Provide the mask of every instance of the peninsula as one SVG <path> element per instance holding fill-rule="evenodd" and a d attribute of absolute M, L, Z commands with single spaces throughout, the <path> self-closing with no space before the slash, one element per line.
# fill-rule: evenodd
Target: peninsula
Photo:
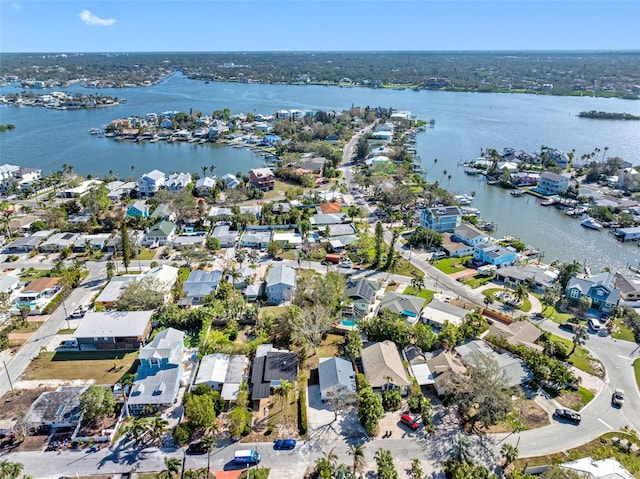
<path fill-rule="evenodd" d="M 617 120 L 640 120 L 640 116 L 633 115 L 628 113 L 613 113 L 609 112 L 599 111 L 592 110 L 592 111 L 579 112 L 578 116 L 582 118 L 596 119 Z"/>

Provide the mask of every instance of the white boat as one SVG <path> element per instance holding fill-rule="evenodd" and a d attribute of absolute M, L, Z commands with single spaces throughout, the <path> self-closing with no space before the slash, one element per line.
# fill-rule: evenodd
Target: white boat
<path fill-rule="evenodd" d="M 454 195 L 454 197 L 459 205 L 465 206 L 471 204 L 473 200 L 473 197 L 465 195 Z"/>
<path fill-rule="evenodd" d="M 101 130 L 97 128 L 93 128 L 89 130 L 89 133 L 92 135 L 97 135 L 102 132 L 101 131 Z"/>
<path fill-rule="evenodd" d="M 603 226 L 594 219 L 590 217 L 586 217 L 580 223 L 583 227 L 595 230 L 601 230 Z"/>

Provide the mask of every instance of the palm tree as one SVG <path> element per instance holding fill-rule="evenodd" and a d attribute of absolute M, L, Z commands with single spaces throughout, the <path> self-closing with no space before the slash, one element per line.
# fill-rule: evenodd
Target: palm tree
<path fill-rule="evenodd" d="M 573 346 L 569 356 L 573 354 L 578 346 L 584 346 L 589 338 L 587 329 L 584 325 L 580 325 L 576 331 L 573 338 Z"/>
<path fill-rule="evenodd" d="M 284 408 L 284 404 L 288 399 L 294 388 L 293 383 L 287 380 L 282 380 L 279 386 L 274 389 L 275 394 L 279 397 L 281 405 L 281 412 Z"/>
<path fill-rule="evenodd" d="M 506 443 L 501 446 L 501 454 L 504 458 L 504 466 L 505 468 L 516 460 L 519 452 L 517 448 L 510 444 Z"/>
<path fill-rule="evenodd" d="M 494 300 L 492 296 L 485 296 L 484 300 L 483 301 L 485 305 L 486 306 L 488 307 L 490 305 L 494 302 Z"/>
<path fill-rule="evenodd" d="M 9 462 L 5 460 L 0 462 L 0 478 L 5 479 L 17 479 L 22 472 L 24 467 L 22 463 L 16 462 Z"/>
<path fill-rule="evenodd" d="M 523 283 L 519 283 L 514 290 L 513 295 L 515 299 L 516 299 L 518 303 L 523 303 L 524 301 L 528 296 L 528 291 L 526 287 Z"/>
<path fill-rule="evenodd" d="M 209 170 L 212 175 L 213 175 L 214 171 L 216 170 L 217 166 L 212 164 L 212 165 L 209 166 Z"/>
<path fill-rule="evenodd" d="M 332 470 L 336 468 L 338 459 L 338 457 L 334 452 L 334 448 L 333 448 L 326 452 L 324 457 Z"/>
<path fill-rule="evenodd" d="M 456 438 L 455 442 L 456 448 L 456 456 L 458 461 L 471 463 L 471 444 L 468 436 L 464 434 L 459 434 Z"/>
<path fill-rule="evenodd" d="M 206 477 L 208 478 L 210 473 L 210 462 L 211 450 L 216 443 L 216 438 L 212 435 L 204 437 L 202 441 L 202 445 L 207 452 L 207 473 Z M 214 425 L 211 429 L 211 433 L 216 433 L 218 428 Z"/>
<path fill-rule="evenodd" d="M 168 425 L 169 425 L 168 421 L 161 417 L 157 416 L 147 423 L 147 428 L 151 441 L 151 442 L 159 444 L 162 440 L 162 437 L 167 430 Z"/>
<path fill-rule="evenodd" d="M 165 457 L 164 462 L 165 460 L 165 468 L 158 476 L 159 479 L 170 479 L 180 472 L 181 466 L 181 461 L 175 458 Z"/>
<path fill-rule="evenodd" d="M 234 289 L 235 291 L 235 287 L 236 281 L 242 277 L 242 273 L 238 270 L 234 267 L 232 267 L 229 273 L 229 275 L 231 278 Z"/>
<path fill-rule="evenodd" d="M 412 287 L 415 293 L 419 294 L 424 288 L 425 287 L 424 278 L 423 276 L 414 275 L 411 282 Z"/>
<path fill-rule="evenodd" d="M 353 471 L 354 475 L 361 475 L 364 471 L 366 467 L 366 461 L 364 453 L 364 447 L 361 445 L 350 446 L 348 451 L 349 455 L 353 457 Z"/>
<path fill-rule="evenodd" d="M 412 458 L 411 463 L 410 472 L 412 479 L 423 479 L 424 475 L 424 473 L 421 465 L 421 461 L 417 458 Z"/>
<path fill-rule="evenodd" d="M 451 182 L 452 176 L 450 173 L 447 177 L 447 190 L 449 190 L 450 180 Z"/>

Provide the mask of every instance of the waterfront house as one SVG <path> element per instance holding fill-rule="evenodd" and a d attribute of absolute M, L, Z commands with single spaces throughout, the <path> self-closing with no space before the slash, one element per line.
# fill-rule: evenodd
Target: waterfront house
<path fill-rule="evenodd" d="M 212 237 L 218 239 L 221 248 L 230 248 L 234 247 L 238 235 L 238 231 L 231 231 L 229 225 L 219 225 L 221 226 L 216 226 L 211 234 Z"/>
<path fill-rule="evenodd" d="M 89 386 L 60 386 L 54 391 L 45 391 L 34 401 L 30 405 L 28 410 L 25 415 L 24 420 L 25 425 L 30 429 L 40 430 L 41 428 L 48 430 L 58 428 L 66 428 L 73 429 L 78 425 L 82 418 L 82 413 L 80 405 L 80 396 Z"/>
<path fill-rule="evenodd" d="M 462 214 L 460 208 L 457 206 L 441 206 L 443 207 L 426 208 L 421 210 L 420 215 L 420 222 L 422 226 L 433 230 L 439 233 L 447 232 L 452 233 L 454 232 L 455 228 L 461 224 Z"/>
<path fill-rule="evenodd" d="M 275 176 L 270 168 L 257 168 L 249 170 L 249 174 L 250 182 L 252 186 L 263 191 L 270 191 L 274 189 L 275 185 Z"/>
<path fill-rule="evenodd" d="M 318 372 L 321 400 L 326 401 L 337 400 L 344 404 L 353 404 L 357 401 L 356 394 L 355 373 L 352 362 L 340 357 L 326 357 L 324 358 L 319 358 Z"/>
<path fill-rule="evenodd" d="M 176 235 L 176 225 L 172 222 L 163 220 L 155 224 L 144 236 L 142 242 L 143 246 L 155 247 L 162 246 L 173 240 Z"/>
<path fill-rule="evenodd" d="M 535 293 L 543 294 L 546 289 L 551 287 L 555 284 L 558 275 L 557 271 L 546 268 L 533 264 L 507 266 L 496 270 L 495 275 L 495 279 L 508 284 L 511 286 L 520 284 L 524 284 Z"/>
<path fill-rule="evenodd" d="M 188 184 L 192 183 L 192 177 L 190 173 L 174 173 L 170 174 L 166 181 L 165 186 L 167 189 L 173 192 L 181 192 L 186 189 Z"/>
<path fill-rule="evenodd" d="M 126 211 L 127 216 L 132 217 L 140 217 L 147 218 L 149 215 L 149 207 L 146 202 L 146 200 L 137 200 L 127 208 L 127 213 Z"/>
<path fill-rule="evenodd" d="M 224 174 L 220 179 L 224 182 L 225 188 L 233 189 L 237 188 L 240 184 L 240 182 L 235 175 L 231 174 Z"/>
<path fill-rule="evenodd" d="M 517 252 L 511 247 L 505 247 L 493 244 L 486 245 L 482 244 L 475 247 L 473 255 L 476 262 L 482 264 L 489 264 L 497 266 L 509 265 L 514 264 L 518 257 Z"/>
<path fill-rule="evenodd" d="M 265 293 L 267 294 L 267 303 L 277 305 L 282 303 L 291 299 L 296 283 L 296 273 L 294 268 L 282 264 L 278 264 L 270 267 L 267 277 Z"/>
<path fill-rule="evenodd" d="M 473 367 L 479 364 L 481 360 L 478 355 L 489 357 L 494 359 L 498 366 L 506 374 L 506 385 L 510 388 L 529 383 L 533 379 L 533 375 L 529 369 L 523 361 L 507 352 L 503 353 L 498 353 L 488 345 L 485 341 L 478 339 L 473 339 L 464 344 L 454 348 L 455 352 L 459 354 L 463 363 L 468 367 Z"/>
<path fill-rule="evenodd" d="M 201 384 L 208 384 L 212 389 L 220 392 L 222 398 L 226 401 L 236 401 L 240 387 L 246 376 L 249 364 L 248 358 L 244 355 L 233 355 L 218 353 L 204 356 L 201 361 L 193 385 L 195 387 Z"/>
<path fill-rule="evenodd" d="M 395 343 L 387 339 L 386 341 L 374 343 L 362 349 L 361 354 L 363 372 L 368 382 L 375 392 L 383 392 L 388 389 L 397 389 L 402 395 L 406 395 L 410 384 L 410 380 L 406 371 L 400 354 Z"/>
<path fill-rule="evenodd" d="M 321 174 L 325 164 L 327 160 L 323 157 L 316 157 L 311 153 L 303 156 L 300 161 L 301 161 L 300 166 L 304 169 L 312 172 L 315 174 Z"/>
<path fill-rule="evenodd" d="M 588 278 L 582 278 L 574 277 L 570 279 L 565 290 L 566 297 L 572 301 L 578 302 L 582 296 L 588 296 L 592 302 L 591 307 L 606 313 L 610 312 L 612 308 L 618 304 L 620 300 L 620 292 L 615 286 L 615 274 L 606 271 Z"/>
<path fill-rule="evenodd" d="M 171 327 L 157 333 L 151 342 L 141 348 L 139 356 L 140 363 L 126 404 L 133 415 L 137 415 L 148 410 L 159 411 L 173 405 L 176 400 L 183 376 L 183 363 L 184 333 Z"/>
<path fill-rule="evenodd" d="M 128 285 L 140 279 L 140 275 L 122 275 L 120 276 L 114 276 L 102 290 L 95 300 L 96 305 L 99 305 L 108 310 L 115 308 L 116 303 L 122 293 Z"/>
<path fill-rule="evenodd" d="M 138 179 L 138 195 L 141 196 L 151 197 L 162 187 L 164 186 L 166 181 L 164 173 L 156 169 L 144 174 L 141 178 Z"/>
<path fill-rule="evenodd" d="M 53 235 L 39 246 L 39 250 L 44 253 L 50 253 L 59 252 L 63 250 L 68 248 L 72 248 L 75 242 L 79 238 L 79 234 L 75 233 L 70 233 L 67 232 L 63 233 L 58 233 Z"/>
<path fill-rule="evenodd" d="M 257 348 L 251 374 L 252 392 L 252 400 L 259 401 L 270 397 L 272 389 L 280 386 L 283 380 L 289 381 L 295 385 L 298 378 L 298 358 L 295 353 L 285 350 L 278 350 L 274 348 L 272 344 L 262 344 Z"/>
<path fill-rule="evenodd" d="M 636 241 L 640 242 L 640 225 L 635 227 L 621 228 L 616 229 L 615 234 L 616 238 L 624 242 L 629 242 Z"/>
<path fill-rule="evenodd" d="M 206 176 L 208 177 L 201 178 L 196 181 L 195 187 L 195 191 L 198 196 L 203 197 L 210 195 L 212 191 L 216 188 L 216 181 L 215 177 L 210 177 Z"/>
<path fill-rule="evenodd" d="M 0 165 L 0 191 L 4 192 L 10 187 L 14 184 L 15 174 L 19 171 L 20 167 L 15 165 L 5 164 Z"/>
<path fill-rule="evenodd" d="M 219 282 L 221 281 L 223 273 L 219 270 L 207 271 L 197 270 L 191 272 L 183 284 L 184 299 L 185 297 L 189 304 L 201 304 L 206 296 L 210 295 L 217 290 Z"/>
<path fill-rule="evenodd" d="M 137 350 L 145 343 L 151 332 L 151 319 L 153 311 L 116 311 L 112 312 L 89 312 L 81 319 L 78 327 L 72 336 L 77 340 L 80 351 L 113 350 Z"/>
<path fill-rule="evenodd" d="M 412 324 L 416 322 L 420 316 L 425 303 L 425 299 L 421 297 L 397 293 L 393 291 L 389 291 L 381 298 L 379 311 L 389 311 L 394 314 L 403 316 Z"/>
<path fill-rule="evenodd" d="M 458 241 L 455 241 L 452 234 L 448 233 L 442 233 L 442 242 L 441 249 L 450 257 L 462 257 L 474 255 L 473 254 L 474 247 Z"/>
<path fill-rule="evenodd" d="M 569 178 L 557 173 L 546 171 L 541 174 L 535 191 L 545 195 L 555 195 L 563 192 L 567 190 L 569 182 Z"/>
<path fill-rule="evenodd" d="M 107 195 L 111 201 L 117 201 L 123 198 L 126 198 L 130 196 L 132 191 L 136 189 L 138 183 L 131 181 L 127 182 L 119 181 L 112 181 L 106 185 L 109 191 Z"/>
<path fill-rule="evenodd" d="M 615 273 L 615 288 L 620 291 L 620 295 L 622 300 L 631 302 L 632 301 L 640 301 L 640 277 L 631 277 L 625 276 L 620 273 Z"/>
<path fill-rule="evenodd" d="M 78 186 L 66 189 L 58 192 L 57 196 L 61 198 L 65 198 L 69 199 L 78 198 L 86 194 L 92 189 L 97 186 L 103 183 L 101 180 L 86 180 L 81 183 Z"/>
<path fill-rule="evenodd" d="M 29 189 L 33 184 L 38 182 L 42 177 L 42 170 L 35 168 L 29 168 L 23 167 L 14 172 L 15 183 L 23 190 Z"/>
<path fill-rule="evenodd" d="M 469 246 L 475 246 L 480 245 L 489 241 L 489 236 L 484 232 L 480 230 L 474 226 L 466 223 L 462 223 L 454 229 L 453 239 L 461 242 Z"/>
<path fill-rule="evenodd" d="M 271 240 L 271 231 L 267 230 L 263 231 L 258 230 L 256 231 L 245 231 L 242 235 L 240 239 L 239 245 L 242 247 L 262 249 L 266 248 L 268 244 Z"/>
<path fill-rule="evenodd" d="M 271 147 L 275 147 L 281 140 L 282 139 L 278 135 L 274 135 L 270 134 L 271 135 L 265 135 L 262 139 L 262 140 L 261 144 L 265 146 Z"/>

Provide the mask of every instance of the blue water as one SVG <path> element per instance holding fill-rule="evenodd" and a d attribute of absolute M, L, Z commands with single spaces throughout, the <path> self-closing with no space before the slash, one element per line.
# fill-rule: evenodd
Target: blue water
<path fill-rule="evenodd" d="M 352 320 L 346 319 L 344 320 L 342 320 L 340 324 L 343 326 L 352 328 L 358 326 L 357 322 Z"/>
<path fill-rule="evenodd" d="M 157 85 L 148 88 L 102 89 L 97 93 L 127 98 L 127 103 L 106 109 L 61 111 L 24 107 L 0 106 L 0 123 L 14 123 L 17 129 L 0 134 L 1 162 L 40 167 L 47 172 L 59 170 L 65 162 L 84 174 L 106 174 L 111 170 L 122 176 L 137 176 L 156 167 L 166 172 L 177 171 L 200 172 L 202 166 L 217 165 L 216 174 L 243 172 L 262 163 L 261 157 L 249 151 L 213 145 L 117 142 L 88 135 L 88 129 L 108 124 L 112 119 L 168 110 L 199 110 L 208 115 L 217 109 L 230 108 L 233 113 L 250 112 L 270 114 L 282 108 L 340 110 L 353 106 L 380 106 L 411 110 L 419 118 L 436 120 L 436 127 L 419 134 L 417 147 L 430 181 L 438 181 L 455 193 L 477 193 L 472 206 L 480 209 L 482 218 L 499 224 L 495 236 L 514 235 L 543 250 L 547 262 L 557 259 L 585 262 L 595 273 L 606 266 L 617 268 L 640 264 L 640 247 L 620 243 L 604 231 L 588 231 L 556 209 L 540 207 L 535 199 L 527 196 L 516 198 L 504 190 L 486 185 L 482 177 L 465 175 L 458 162 L 479 157 L 481 147 L 510 147 L 538 152 L 542 144 L 568 151 L 574 149 L 576 158 L 608 145 L 607 156 L 617 156 L 635 163 L 639 163 L 640 122 L 584 119 L 576 116 L 581 111 L 596 110 L 640 114 L 640 101 L 586 97 L 566 97 L 513 94 L 494 94 L 352 88 L 203 82 L 189 80 L 178 74 Z M 71 92 L 96 93 L 76 85 L 65 90 Z M 14 86 L 0 87 L 0 93 L 20 91 Z"/>

